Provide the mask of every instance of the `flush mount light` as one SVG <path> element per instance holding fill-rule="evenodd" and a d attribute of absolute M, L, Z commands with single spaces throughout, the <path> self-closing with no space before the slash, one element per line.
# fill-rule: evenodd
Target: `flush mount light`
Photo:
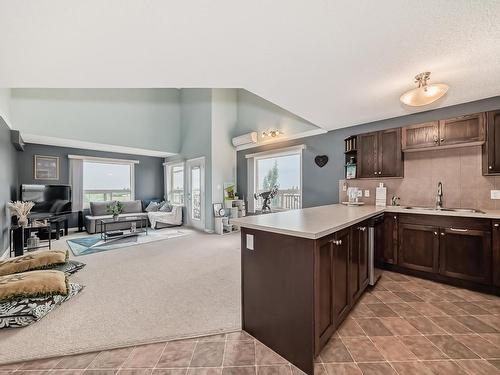
<path fill-rule="evenodd" d="M 434 102 L 445 95 L 448 90 L 448 85 L 442 83 L 432 84 L 428 84 L 427 81 L 429 80 L 431 72 L 424 72 L 415 76 L 415 81 L 418 85 L 418 88 L 413 89 L 406 92 L 400 97 L 401 102 L 409 106 L 422 106 L 430 104 Z"/>
<path fill-rule="evenodd" d="M 266 131 L 262 132 L 262 137 L 264 138 L 269 137 L 274 138 L 282 134 L 285 134 L 282 131 L 278 130 L 269 130 L 271 131 Z"/>

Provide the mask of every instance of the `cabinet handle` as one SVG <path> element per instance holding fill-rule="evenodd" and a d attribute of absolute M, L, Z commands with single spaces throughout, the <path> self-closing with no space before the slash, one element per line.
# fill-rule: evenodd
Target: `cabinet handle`
<path fill-rule="evenodd" d="M 452 228 L 448 228 L 452 231 L 459 232 L 467 232 L 468 230 L 469 229 L 464 229 Z"/>
<path fill-rule="evenodd" d="M 440 140 L 441 143 L 445 142 L 445 140 L 446 139 L 442 138 Z"/>
<path fill-rule="evenodd" d="M 435 233 L 433 234 L 437 236 L 438 234 L 438 232 L 433 232 Z"/>
<path fill-rule="evenodd" d="M 378 173 L 380 176 L 382 172 L 380 171 Z"/>
<path fill-rule="evenodd" d="M 500 224 L 496 223 L 495 222 L 494 227 L 499 227 L 500 225 Z"/>
<path fill-rule="evenodd" d="M 490 170 L 494 168 L 490 165 L 488 168 Z"/>
<path fill-rule="evenodd" d="M 366 229 L 366 227 L 358 227 L 358 230 L 363 231 L 367 230 Z"/>
<path fill-rule="evenodd" d="M 445 236 L 445 233 L 443 232 L 441 232 L 441 236 Z"/>
<path fill-rule="evenodd" d="M 395 221 L 397 218 L 397 216 L 396 216 L 393 217 Z"/>
<path fill-rule="evenodd" d="M 340 245 L 342 244 L 342 240 L 331 240 L 330 242 L 334 244 L 335 245 Z"/>
<path fill-rule="evenodd" d="M 374 174 L 377 175 L 377 171 L 375 171 Z"/>

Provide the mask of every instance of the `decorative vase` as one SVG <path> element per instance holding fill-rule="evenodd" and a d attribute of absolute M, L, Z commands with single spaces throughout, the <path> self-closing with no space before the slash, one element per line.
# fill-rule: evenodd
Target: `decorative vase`
<path fill-rule="evenodd" d="M 116 221 L 118 220 L 119 216 L 118 214 L 114 214 L 113 216 L 113 220 Z"/>
<path fill-rule="evenodd" d="M 18 219 L 18 225 L 22 227 L 26 227 L 28 224 L 28 217 L 26 216 L 19 216 Z"/>

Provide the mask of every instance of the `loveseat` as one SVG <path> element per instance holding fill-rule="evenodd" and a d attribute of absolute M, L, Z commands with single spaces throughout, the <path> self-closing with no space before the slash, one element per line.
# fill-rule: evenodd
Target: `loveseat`
<path fill-rule="evenodd" d="M 86 229 L 89 234 L 93 234 L 100 231 L 100 227 L 99 220 L 103 219 L 112 218 L 112 215 L 107 214 L 107 207 L 114 202 L 111 201 L 107 201 L 103 202 L 90 202 L 90 213 L 85 218 L 85 223 Z M 138 199 L 133 201 L 127 201 L 121 202 L 123 205 L 123 210 L 119 217 L 142 217 L 147 219 L 148 215 L 142 209 L 142 202 Z M 107 225 L 108 229 L 115 230 L 123 230 L 131 228 L 131 222 L 119 222 Z"/>

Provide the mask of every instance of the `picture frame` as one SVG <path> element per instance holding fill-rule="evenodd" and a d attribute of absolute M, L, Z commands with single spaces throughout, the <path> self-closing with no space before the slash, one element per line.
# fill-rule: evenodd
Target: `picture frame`
<path fill-rule="evenodd" d="M 34 180 L 59 180 L 59 176 L 60 158 L 55 156 L 34 155 Z"/>

